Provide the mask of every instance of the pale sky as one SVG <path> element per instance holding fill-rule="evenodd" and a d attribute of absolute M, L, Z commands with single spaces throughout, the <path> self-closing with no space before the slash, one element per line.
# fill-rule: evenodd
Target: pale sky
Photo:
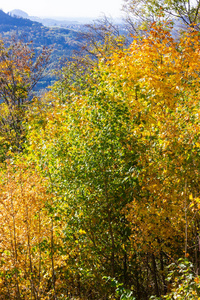
<path fill-rule="evenodd" d="M 30 15 L 28 16 L 49 17 L 86 17 L 97 18 L 103 15 L 103 14 L 109 17 L 120 17 L 122 14 L 121 9 L 124 2 L 123 0 L 31 0 L 33 1 L 27 0 L 0 0 L 0 9 L 3 9 L 4 13 L 10 11 L 14 9 L 19 9 L 24 11 Z"/>

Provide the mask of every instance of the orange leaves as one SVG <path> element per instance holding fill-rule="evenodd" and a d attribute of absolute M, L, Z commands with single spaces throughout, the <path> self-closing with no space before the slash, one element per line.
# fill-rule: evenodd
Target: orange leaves
<path fill-rule="evenodd" d="M 198 32 L 192 31 L 181 36 L 179 41 L 174 40 L 168 31 L 164 27 L 152 25 L 151 31 L 141 38 L 135 37 L 131 46 L 123 55 L 115 53 L 108 63 L 107 68 L 108 72 L 107 83 L 108 90 L 112 88 L 113 83 L 108 76 L 115 78 L 120 87 L 123 101 L 128 104 L 132 116 L 130 126 L 133 137 L 137 137 L 138 141 L 145 149 L 139 156 L 138 164 L 140 168 L 139 180 L 141 189 L 130 206 L 126 216 L 132 224 L 133 240 L 135 246 L 145 251 L 148 249 L 155 252 L 162 249 L 171 255 L 175 251 L 184 247 L 184 237 L 187 231 L 187 243 L 192 243 L 192 238 L 194 227 L 194 211 L 188 208 L 187 213 L 185 206 L 189 207 L 189 200 L 186 194 L 194 190 L 198 194 L 198 187 L 200 183 L 199 172 L 199 152 L 198 148 L 200 127 L 199 122 L 199 98 L 200 84 L 199 80 L 200 64 L 200 38 Z M 179 240 L 173 239 L 174 231 Z M 185 184 L 187 180 L 187 191 L 185 191 Z M 119 102 L 122 99 L 116 96 Z"/>
<path fill-rule="evenodd" d="M 126 84 L 124 87 L 128 93 L 129 86 L 128 82 L 133 85 L 138 85 L 140 90 L 144 90 L 146 94 L 150 92 L 149 97 L 156 106 L 162 99 L 168 107 L 173 108 L 180 96 L 189 91 L 190 87 L 188 84 L 190 84 L 197 79 L 200 58 L 199 51 L 199 37 L 197 33 L 187 34 L 180 38 L 180 42 L 177 42 L 172 39 L 169 32 L 161 27 L 156 27 L 154 26 L 145 38 L 145 35 L 140 39 L 134 36 L 134 40 L 125 57 L 121 58 L 121 52 L 119 55 L 115 54 L 109 63 L 109 65 L 113 65 L 116 75 L 120 73 L 119 77 L 123 78 L 123 73 L 125 76 Z"/>
<path fill-rule="evenodd" d="M 11 270 L 16 279 L 9 284 L 17 288 L 26 277 L 25 285 L 27 290 L 34 286 L 43 294 L 48 281 L 54 282 L 57 289 L 61 284 L 63 274 L 69 277 L 68 283 L 78 274 L 81 284 L 96 276 L 96 273 L 107 272 L 120 277 L 123 272 L 129 272 L 128 278 L 132 278 L 132 262 L 122 270 L 122 265 L 134 256 L 148 258 L 147 252 L 153 254 L 160 265 L 160 280 L 164 274 L 164 263 L 170 257 L 177 258 L 185 252 L 192 257 L 194 246 L 193 240 L 197 237 L 200 174 L 199 151 L 200 140 L 199 109 L 200 86 L 198 78 L 200 62 L 199 49 L 199 38 L 191 34 L 182 37 L 176 42 L 164 28 L 154 26 L 151 31 L 140 39 L 136 36 L 130 48 L 125 51 L 116 51 L 106 64 L 102 60 L 97 69 L 93 68 L 90 75 L 79 72 L 75 76 L 77 81 L 71 89 L 63 82 L 56 84 L 53 90 L 44 96 L 43 102 L 35 101 L 28 113 L 26 150 L 27 160 L 36 162 L 34 168 L 39 169 L 48 180 L 48 190 L 52 193 L 46 193 L 46 183 L 30 166 L 26 168 L 21 161 L 3 173 L 4 178 L 0 182 L 1 194 L 0 207 L 2 222 L 2 234 L 5 238 L 1 238 L 2 258 L 9 263 L 1 267 L 4 273 Z M 52 279 L 51 266 L 54 264 L 58 279 Z M 94 280 L 94 285 L 87 285 L 86 289 L 91 290 L 91 286 L 99 289 Z M 32 264 L 35 268 L 32 276 L 26 271 L 31 269 Z M 15 265 L 22 270 L 19 275 L 15 270 Z M 189 195 L 195 195 L 196 203 Z M 43 275 L 39 270 L 43 263 Z M 40 273 L 43 279 L 37 280 Z M 159 256 L 165 254 L 164 260 Z M 49 215 L 44 208 L 49 209 Z"/>
<path fill-rule="evenodd" d="M 1 264 L 0 270 L 1 276 L 1 284 L 0 282 L 1 295 L 6 296 L 9 291 L 13 294 L 17 290 L 26 297 L 31 297 L 34 288 L 41 296 L 44 291 L 46 284 L 44 276 L 44 272 L 49 273 L 50 264 L 49 260 L 41 246 L 48 242 L 50 234 L 49 225 L 50 227 L 50 221 L 45 210 L 45 205 L 49 200 L 50 196 L 46 192 L 45 183 L 36 172 L 34 172 L 29 164 L 29 169 L 22 162 L 16 165 L 8 165 L 7 170 L 1 171 L 0 178 L 0 234 Z M 46 261 L 45 270 L 41 265 Z M 5 285 L 8 285 L 8 289 L 3 290 Z"/>

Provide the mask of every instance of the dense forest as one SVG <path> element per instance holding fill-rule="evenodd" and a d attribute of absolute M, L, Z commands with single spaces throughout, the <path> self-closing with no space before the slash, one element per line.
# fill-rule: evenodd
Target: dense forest
<path fill-rule="evenodd" d="M 195 4 L 181 0 L 171 1 L 142 1 L 126 0 L 124 9 L 128 12 L 127 25 L 132 34 L 128 42 L 112 25 L 89 28 L 101 35 L 101 40 L 91 40 L 91 45 L 85 45 L 86 56 L 71 58 L 57 73 L 58 79 L 49 90 L 39 96 L 32 93 L 51 61 L 51 50 L 45 47 L 38 52 L 29 42 L 13 39 L 0 42 L 0 224 L 0 300 L 58 300 L 65 299 L 84 300 L 88 299 L 95 300 L 200 299 L 200 212 L 200 124 L 199 120 L 200 110 L 200 58 L 199 1 Z M 181 19 L 182 29 L 174 35 L 174 25 L 171 16 Z"/>

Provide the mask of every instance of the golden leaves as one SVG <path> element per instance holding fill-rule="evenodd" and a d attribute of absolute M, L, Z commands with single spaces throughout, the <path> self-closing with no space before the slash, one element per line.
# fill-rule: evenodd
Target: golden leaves
<path fill-rule="evenodd" d="M 2 264 L 0 268 L 1 274 L 1 280 L 0 287 L 2 296 L 4 291 L 3 287 L 6 281 L 9 286 L 9 291 L 18 288 L 25 297 L 30 297 L 33 284 L 42 295 L 46 285 L 45 278 L 41 277 L 42 272 L 44 277 L 44 271 L 48 274 L 50 267 L 49 259 L 41 249 L 41 245 L 46 243 L 50 238 L 50 229 L 49 231 L 50 220 L 45 209 L 45 204 L 50 200 L 50 195 L 46 193 L 45 182 L 29 165 L 29 168 L 22 163 L 14 165 L 7 165 L 7 170 L 2 170 L 0 174 L 0 237 L 1 259 Z M 45 260 L 46 266 L 41 272 L 41 266 Z M 15 274 L 14 280 L 8 274 Z"/>
<path fill-rule="evenodd" d="M 180 37 L 180 41 L 175 41 L 163 26 L 153 26 L 149 34 L 140 38 L 134 37 L 133 43 L 123 56 L 115 53 L 109 62 L 110 73 L 120 84 L 125 101 L 129 104 L 132 110 L 132 133 L 144 147 L 146 151 L 140 155 L 139 162 L 141 169 L 139 178 L 140 178 L 141 191 L 132 204 L 131 208 L 127 213 L 127 217 L 132 224 L 133 238 L 134 245 L 138 243 L 138 248 L 145 251 L 149 241 L 149 249 L 156 251 L 161 248 L 170 254 L 179 247 L 183 247 L 185 231 L 185 205 L 183 200 L 184 180 L 188 180 L 190 184 L 187 193 L 193 192 L 195 189 L 198 194 L 198 186 L 200 182 L 198 172 L 198 158 L 197 151 L 199 144 L 199 134 L 200 130 L 198 110 L 198 103 L 200 84 L 199 80 L 200 62 L 199 48 L 200 44 L 199 33 L 190 32 Z M 191 226 L 187 228 L 192 244 L 192 233 L 194 212 L 192 209 L 194 204 L 189 203 L 194 200 L 187 196 L 188 220 Z M 179 238 L 179 245 L 176 240 L 172 242 L 174 230 Z M 139 115 L 138 124 L 134 123 Z"/>

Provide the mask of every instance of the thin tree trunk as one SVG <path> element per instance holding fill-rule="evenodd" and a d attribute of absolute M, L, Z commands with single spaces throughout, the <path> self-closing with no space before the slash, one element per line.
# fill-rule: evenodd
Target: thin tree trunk
<path fill-rule="evenodd" d="M 26 222 L 27 226 L 27 235 L 28 247 L 28 251 L 29 261 L 30 269 L 31 275 L 30 273 L 31 279 L 31 294 L 35 300 L 39 299 L 38 298 L 36 292 L 36 290 L 34 284 L 33 272 L 32 259 L 31 249 L 30 234 L 29 221 L 28 206 L 26 209 L 27 218 Z"/>
<path fill-rule="evenodd" d="M 158 284 L 157 277 L 157 270 L 155 258 L 154 254 L 152 252 L 152 259 L 153 275 L 155 287 L 155 293 L 158 298 L 160 296 Z"/>
<path fill-rule="evenodd" d="M 123 270 L 124 268 L 124 285 L 126 288 L 127 284 L 127 254 L 125 249 L 124 251 L 124 264 L 123 262 L 124 266 Z"/>
<path fill-rule="evenodd" d="M 18 259 L 17 244 L 16 231 L 15 216 L 14 205 L 12 191 L 10 191 L 11 210 L 11 214 L 13 223 L 13 242 L 11 236 L 11 244 L 14 246 L 12 247 L 13 249 L 14 262 L 15 274 L 14 272 L 16 293 L 17 300 L 19 300 L 21 299 L 19 286 L 18 282 L 17 265 Z M 7 173 L 7 185 L 9 182 L 9 173 Z"/>
<path fill-rule="evenodd" d="M 109 203 L 108 190 L 107 184 L 107 180 L 106 178 L 104 182 L 105 186 L 105 193 L 107 204 L 107 211 L 109 227 L 109 231 L 111 239 L 111 249 L 112 247 L 111 256 L 111 275 L 114 279 L 115 275 L 115 244 L 113 231 L 111 221 L 111 212 Z"/>
<path fill-rule="evenodd" d="M 41 244 L 40 246 L 41 242 L 41 223 L 40 214 L 40 210 L 39 212 L 39 259 L 38 274 L 38 288 L 39 286 L 38 293 L 38 299 L 40 299 L 40 290 L 41 274 Z"/>
<path fill-rule="evenodd" d="M 53 218 L 51 215 L 51 257 L 52 273 L 52 281 L 54 294 L 53 297 L 54 300 L 57 300 L 55 284 L 56 280 L 54 264 L 54 229 Z M 49 167 L 48 169 L 48 173 L 51 184 L 51 190 L 53 195 L 54 190 L 53 187 L 53 183 L 50 171 L 49 172 Z"/>
<path fill-rule="evenodd" d="M 17 247 L 16 230 L 15 218 L 14 211 L 14 207 L 13 203 L 12 194 L 11 195 L 11 200 L 12 210 L 13 226 L 13 230 L 14 246 L 14 258 L 15 274 L 15 281 L 16 287 L 17 299 L 19 300 L 21 299 L 19 286 L 18 282 L 17 265 L 18 258 Z"/>
<path fill-rule="evenodd" d="M 187 251 L 188 235 L 188 226 L 187 211 L 187 180 L 185 180 L 185 195 L 184 204 L 185 208 L 184 206 L 185 216 L 185 258 L 187 258 Z"/>
<path fill-rule="evenodd" d="M 163 285 L 164 295 L 168 294 L 167 293 L 167 285 L 165 280 L 164 267 L 163 254 L 161 250 L 160 255 L 160 261 L 161 267 L 162 277 Z"/>
<path fill-rule="evenodd" d="M 52 272 L 52 280 L 54 295 L 54 300 L 57 300 L 56 291 L 55 285 L 56 279 L 55 273 L 54 262 L 54 235 L 53 237 L 54 231 L 53 219 L 51 216 L 51 256 Z"/>

